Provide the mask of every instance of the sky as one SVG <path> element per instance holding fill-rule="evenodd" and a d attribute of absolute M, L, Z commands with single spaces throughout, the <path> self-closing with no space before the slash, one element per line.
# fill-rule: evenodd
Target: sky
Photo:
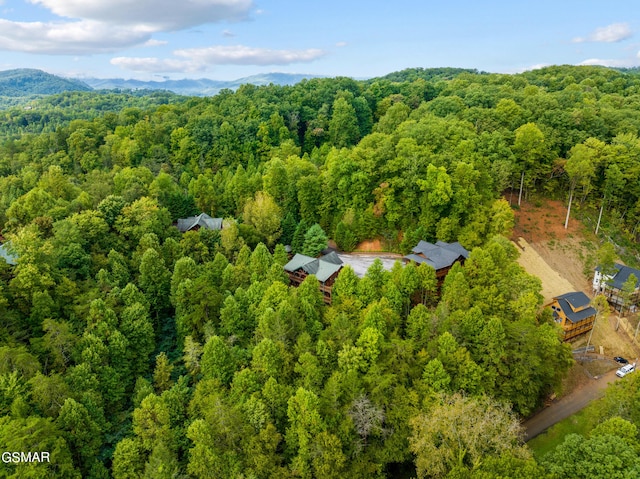
<path fill-rule="evenodd" d="M 0 0 L 0 69 L 35 68 L 63 76 L 153 80 L 191 78 L 233 80 L 261 73 L 278 72 L 369 78 L 412 67 L 459 67 L 491 72 L 514 73 L 555 64 L 595 64 L 626 67 L 640 66 L 640 2 L 629 0 L 480 1 L 452 0 L 341 1 L 247 0 Z"/>

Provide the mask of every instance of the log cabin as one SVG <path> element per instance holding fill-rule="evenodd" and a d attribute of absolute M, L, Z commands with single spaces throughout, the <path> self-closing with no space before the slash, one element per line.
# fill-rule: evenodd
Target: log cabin
<path fill-rule="evenodd" d="M 587 295 L 582 292 L 570 292 L 553 298 L 553 301 L 546 306 L 551 307 L 554 319 L 557 323 L 561 325 L 563 332 L 563 340 L 568 341 L 573 339 L 592 330 L 596 317 L 596 310 L 590 305 L 590 301 Z"/>
<path fill-rule="evenodd" d="M 299 286 L 306 277 L 311 274 L 315 275 L 318 280 L 320 290 L 323 295 L 324 303 L 331 304 L 331 293 L 332 287 L 343 265 L 342 261 L 334 251 L 318 258 L 312 258 L 312 257 L 297 253 L 293 257 L 284 267 L 285 270 L 288 274 L 290 281 L 293 286 Z"/>
<path fill-rule="evenodd" d="M 462 265 L 469 255 L 469 251 L 464 248 L 459 242 L 449 243 L 439 241 L 434 244 L 421 240 L 416 247 L 413 248 L 411 254 L 404 256 L 404 263 L 413 262 L 418 265 L 425 263 L 431 266 L 435 269 L 438 282 L 438 288 L 439 290 L 448 272 L 455 262 L 460 262 Z"/>

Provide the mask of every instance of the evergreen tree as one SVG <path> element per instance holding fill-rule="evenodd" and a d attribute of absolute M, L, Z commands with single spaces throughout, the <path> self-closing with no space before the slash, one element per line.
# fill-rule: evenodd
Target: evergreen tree
<path fill-rule="evenodd" d="M 293 253 L 301 253 L 303 248 L 306 233 L 310 226 L 302 219 L 298 224 L 295 231 L 292 241 L 291 245 Z"/>
<path fill-rule="evenodd" d="M 291 245 L 293 240 L 297 225 L 294 214 L 289 211 L 284 217 L 281 226 L 282 234 L 279 241 L 282 244 L 287 245 Z"/>
<path fill-rule="evenodd" d="M 309 256 L 314 257 L 318 256 L 322 250 L 326 248 L 328 243 L 328 239 L 325 233 L 322 229 L 319 224 L 316 223 L 309 228 L 304 237 L 304 241 L 302 249 L 302 253 Z"/>

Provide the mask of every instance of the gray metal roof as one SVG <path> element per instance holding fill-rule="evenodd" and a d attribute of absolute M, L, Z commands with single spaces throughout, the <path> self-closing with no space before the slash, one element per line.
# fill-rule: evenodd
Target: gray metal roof
<path fill-rule="evenodd" d="M 426 263 L 435 268 L 435 263 L 427 258 L 414 254 L 410 254 L 403 257 L 406 259 L 412 261 L 418 264 Z"/>
<path fill-rule="evenodd" d="M 17 263 L 18 257 L 8 249 L 10 249 L 10 244 L 8 241 L 7 243 L 0 245 L 0 257 L 4 259 L 8 265 L 16 265 Z"/>
<path fill-rule="evenodd" d="M 562 299 L 566 300 L 574 309 L 579 309 L 583 307 L 589 305 L 590 301 L 587 295 L 583 292 L 570 292 L 553 298 L 558 300 Z"/>
<path fill-rule="evenodd" d="M 323 261 L 329 262 L 334 264 L 339 265 L 343 264 L 343 262 L 335 251 L 335 250 L 332 251 L 318 258 Z"/>
<path fill-rule="evenodd" d="M 436 245 L 444 248 L 449 250 L 457 252 L 466 259 L 467 259 L 469 255 L 469 251 L 464 248 L 459 242 L 448 243 L 440 241 L 437 241 Z"/>
<path fill-rule="evenodd" d="M 637 280 L 636 285 L 636 290 L 640 285 L 640 271 L 634 268 L 616 263 L 615 266 L 618 271 L 614 276 L 611 283 L 614 288 L 621 290 L 624 284 L 628 279 L 631 274 L 634 274 Z"/>
<path fill-rule="evenodd" d="M 565 297 L 568 296 L 576 301 L 577 296 L 571 296 L 574 295 L 583 295 L 586 297 L 585 293 L 578 292 L 574 293 L 569 293 L 555 298 L 569 321 L 577 323 L 585 319 L 596 315 L 596 310 L 590 306 L 586 308 L 576 312 L 572 310 L 569 300 Z M 588 304 L 588 297 L 587 302 Z"/>
<path fill-rule="evenodd" d="M 221 230 L 222 226 L 223 218 L 213 218 L 205 213 L 201 213 L 201 214 L 197 216 L 179 219 L 177 221 L 177 228 L 182 232 L 190 231 L 197 226 L 207 229 L 212 230 Z"/>
<path fill-rule="evenodd" d="M 437 270 L 449 267 L 457 260 L 461 257 L 467 259 L 469 252 L 457 242 L 453 243 L 448 243 L 440 241 L 434 244 L 421 240 L 416 247 L 412 249 L 413 253 L 404 257 L 419 264 L 424 263 L 429 264 Z"/>

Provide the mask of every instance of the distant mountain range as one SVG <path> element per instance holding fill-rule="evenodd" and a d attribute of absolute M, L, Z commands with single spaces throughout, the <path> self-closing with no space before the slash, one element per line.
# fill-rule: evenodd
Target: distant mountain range
<path fill-rule="evenodd" d="M 266 85 L 270 84 L 285 85 L 293 85 L 304 79 L 320 77 L 316 75 L 277 73 L 271 73 L 251 76 L 232 81 L 222 81 L 207 79 L 192 79 L 157 81 L 149 81 L 114 79 L 82 78 L 84 79 L 65 78 L 47 73 L 36 69 L 16 69 L 14 70 L 0 71 L 0 107 L 22 104 L 32 99 L 46 95 L 56 94 L 68 91 L 117 90 L 161 90 L 170 91 L 176 94 L 190 96 L 213 96 L 223 89 L 236 90 L 241 84 Z"/>
<path fill-rule="evenodd" d="M 83 82 L 95 89 L 148 90 L 167 90 L 180 95 L 197 96 L 213 96 L 223 89 L 229 89 L 234 90 L 244 84 L 251 84 L 259 86 L 271 84 L 282 85 L 293 85 L 304 79 L 309 79 L 319 77 L 318 75 L 278 73 L 269 73 L 246 77 L 231 81 L 223 81 L 207 79 L 191 79 L 156 81 L 142 81 L 138 80 L 83 78 Z"/>

